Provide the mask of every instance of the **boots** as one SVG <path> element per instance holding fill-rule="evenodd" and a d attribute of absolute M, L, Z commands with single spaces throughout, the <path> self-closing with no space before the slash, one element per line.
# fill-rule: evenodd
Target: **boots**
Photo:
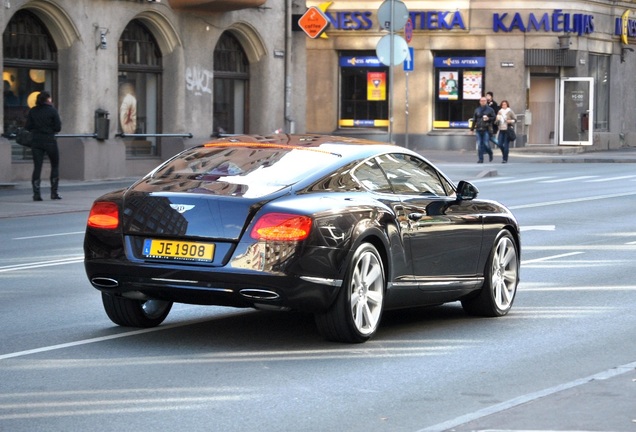
<path fill-rule="evenodd" d="M 32 182 L 33 196 L 33 200 L 36 201 L 42 201 L 42 199 L 40 191 L 40 186 L 41 180 L 37 179 L 39 180 L 33 180 Z"/>
<path fill-rule="evenodd" d="M 58 194 L 59 178 L 51 178 L 51 199 L 54 200 L 61 200 L 62 196 Z"/>

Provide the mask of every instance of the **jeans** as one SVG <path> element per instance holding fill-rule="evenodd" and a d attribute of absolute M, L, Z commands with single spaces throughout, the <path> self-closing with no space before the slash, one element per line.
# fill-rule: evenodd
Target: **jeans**
<path fill-rule="evenodd" d="M 50 176 L 51 180 L 59 178 L 59 152 L 57 144 L 52 143 L 48 143 L 41 146 L 44 148 L 36 147 L 32 148 L 34 167 L 32 174 L 32 181 L 39 181 L 40 179 L 41 173 L 45 155 L 47 155 L 51 164 L 51 169 Z"/>
<path fill-rule="evenodd" d="M 490 145 L 489 141 L 490 135 L 488 130 L 476 130 L 477 141 L 478 153 L 478 158 L 479 162 L 483 162 L 484 153 L 488 153 L 490 160 L 492 160 L 493 154 L 492 150 L 490 149 Z"/>
<path fill-rule="evenodd" d="M 508 160 L 509 150 L 509 140 L 508 135 L 506 130 L 500 130 L 498 138 L 498 146 L 501 150 L 503 159 L 503 161 L 507 161 Z"/>

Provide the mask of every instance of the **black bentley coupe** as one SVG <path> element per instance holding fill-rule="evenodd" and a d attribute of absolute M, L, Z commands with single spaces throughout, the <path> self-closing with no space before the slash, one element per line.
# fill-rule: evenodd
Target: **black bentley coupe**
<path fill-rule="evenodd" d="M 121 326 L 150 327 L 162 324 L 174 302 L 278 310 L 296 310 L 314 314 L 319 332 L 329 340 L 353 343 L 365 342 L 376 333 L 384 310 L 460 301 L 466 313 L 494 317 L 506 315 L 511 309 L 519 281 L 520 241 L 519 225 L 509 210 L 495 201 L 477 199 L 477 188 L 464 180 L 456 185 L 431 163 L 417 153 L 396 145 L 343 137 L 281 134 L 269 136 L 229 136 L 187 149 L 161 165 L 129 187 L 103 195 L 94 202 L 88 219 L 84 243 L 86 273 L 92 285 L 100 291 L 106 313 L 113 322 Z"/>

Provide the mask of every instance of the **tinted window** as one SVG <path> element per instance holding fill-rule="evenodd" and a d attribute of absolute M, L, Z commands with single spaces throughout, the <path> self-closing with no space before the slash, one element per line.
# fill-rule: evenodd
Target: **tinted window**
<path fill-rule="evenodd" d="M 422 194 L 447 195 L 448 185 L 445 186 L 436 170 L 431 166 L 422 160 L 406 154 L 393 153 L 375 158 L 384 171 L 395 193 L 404 194 Z"/>
<path fill-rule="evenodd" d="M 375 159 L 371 159 L 366 161 L 357 167 L 354 173 L 354 177 L 369 190 L 377 192 L 390 193 L 392 192 L 391 186 L 388 181 L 384 173 Z"/>
<path fill-rule="evenodd" d="M 206 189 L 210 189 L 210 183 L 216 184 L 215 190 L 225 186 L 234 191 L 233 196 L 259 197 L 293 184 L 337 160 L 338 156 L 328 152 L 315 149 L 254 144 L 244 145 L 238 144 L 232 147 L 216 146 L 194 148 L 167 162 L 150 175 L 156 180 L 169 179 L 189 180 L 207 183 Z"/>

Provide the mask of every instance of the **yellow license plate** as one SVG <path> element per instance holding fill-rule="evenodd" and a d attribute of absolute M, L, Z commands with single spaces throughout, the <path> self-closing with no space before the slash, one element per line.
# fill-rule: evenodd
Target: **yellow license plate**
<path fill-rule="evenodd" d="M 171 240 L 145 239 L 143 249 L 143 255 L 148 258 L 159 258 L 179 260 L 212 262 L 214 255 L 215 245 L 211 243 L 192 242 Z"/>

